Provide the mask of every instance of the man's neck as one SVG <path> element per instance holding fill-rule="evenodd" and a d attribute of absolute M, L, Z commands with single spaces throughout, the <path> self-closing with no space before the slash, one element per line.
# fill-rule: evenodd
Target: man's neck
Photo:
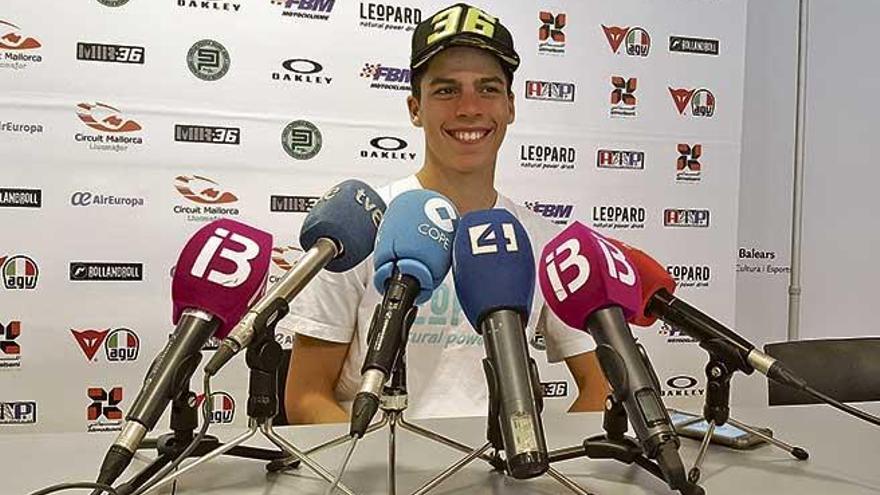
<path fill-rule="evenodd" d="M 497 199 L 497 193 L 494 188 L 494 167 L 488 168 L 483 171 L 466 174 L 462 174 L 450 169 L 431 165 L 430 163 L 425 163 L 421 169 L 415 174 L 423 188 L 439 192 L 453 202 L 460 215 L 477 210 L 488 209 L 494 207 Z"/>

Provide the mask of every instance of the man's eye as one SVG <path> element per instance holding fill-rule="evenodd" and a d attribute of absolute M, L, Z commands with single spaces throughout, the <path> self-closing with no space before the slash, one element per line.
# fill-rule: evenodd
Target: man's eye
<path fill-rule="evenodd" d="M 501 92 L 501 88 L 497 86 L 487 86 L 483 87 L 483 92 L 490 93 L 499 93 Z"/>
<path fill-rule="evenodd" d="M 454 94 L 454 88 L 448 87 L 444 87 L 446 88 L 440 88 L 435 91 L 435 94 L 440 95 L 447 95 Z"/>

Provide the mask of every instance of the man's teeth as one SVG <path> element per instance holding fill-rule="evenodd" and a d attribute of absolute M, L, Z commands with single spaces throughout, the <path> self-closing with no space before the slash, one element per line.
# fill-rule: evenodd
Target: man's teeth
<path fill-rule="evenodd" d="M 468 142 L 472 142 L 477 140 L 483 137 L 487 134 L 487 131 L 458 131 L 453 133 L 454 137 L 458 140 Z"/>

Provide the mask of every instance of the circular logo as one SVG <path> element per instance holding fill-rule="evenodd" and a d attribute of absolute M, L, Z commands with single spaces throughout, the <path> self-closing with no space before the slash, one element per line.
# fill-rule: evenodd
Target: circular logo
<path fill-rule="evenodd" d="M 438 227 L 449 233 L 453 232 L 455 225 L 454 221 L 457 219 L 457 214 L 455 209 L 445 198 L 435 197 L 427 201 L 424 208 L 424 211 L 430 221 Z"/>
<path fill-rule="evenodd" d="M 284 149 L 292 158 L 300 160 L 305 160 L 313 158 L 322 149 L 322 136 L 320 131 L 313 123 L 303 120 L 297 120 L 288 124 L 284 129 L 282 133 L 282 145 Z"/>
<path fill-rule="evenodd" d="M 207 81 L 213 81 L 221 78 L 228 72 L 230 65 L 230 57 L 228 52 L 223 45 L 213 40 L 204 39 L 197 42 L 189 49 L 187 56 L 187 63 L 190 70 L 194 75 L 200 79 Z"/>
<path fill-rule="evenodd" d="M 383 136 L 372 139 L 369 143 L 374 147 L 386 151 L 398 151 L 407 147 L 407 142 L 400 138 L 389 136 Z"/>
<path fill-rule="evenodd" d="M 112 7 L 117 7 L 122 6 L 128 3 L 129 0 L 98 0 L 99 3 L 105 6 Z"/>
<path fill-rule="evenodd" d="M 669 387 L 680 390 L 691 388 L 696 386 L 698 382 L 695 378 L 690 376 L 684 375 L 680 375 L 669 378 L 666 383 Z"/>
<path fill-rule="evenodd" d="M 290 59 L 283 62 L 282 65 L 286 70 L 299 74 L 309 75 L 317 73 L 323 70 L 323 66 L 316 62 L 306 59 Z"/>

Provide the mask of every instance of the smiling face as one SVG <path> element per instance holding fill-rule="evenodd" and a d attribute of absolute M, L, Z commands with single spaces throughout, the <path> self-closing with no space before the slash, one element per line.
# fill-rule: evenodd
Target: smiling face
<path fill-rule="evenodd" d="M 492 171 L 508 125 L 513 122 L 515 114 L 513 95 L 508 92 L 508 81 L 499 61 L 495 56 L 482 49 L 467 47 L 452 47 L 444 50 L 432 58 L 420 80 L 420 98 L 410 96 L 407 101 L 414 125 L 424 128 L 426 147 L 426 167 L 438 167 L 464 173 Z"/>

